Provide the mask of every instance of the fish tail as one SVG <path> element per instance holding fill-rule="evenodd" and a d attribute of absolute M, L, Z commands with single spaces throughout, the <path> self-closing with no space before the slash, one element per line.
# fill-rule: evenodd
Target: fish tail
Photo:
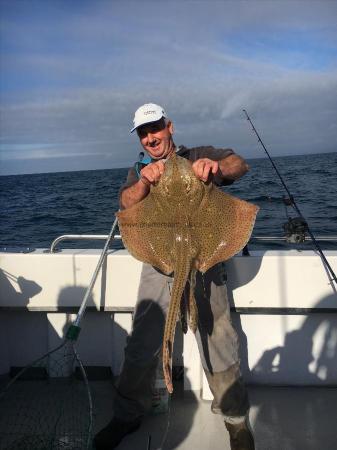
<path fill-rule="evenodd" d="M 182 296 L 180 306 L 180 312 L 179 316 L 183 333 L 186 334 L 188 330 L 187 317 L 187 308 L 186 303 L 185 292 Z"/>
<path fill-rule="evenodd" d="M 196 270 L 192 268 L 190 275 L 189 297 L 189 301 L 188 310 L 189 310 L 188 321 L 189 326 L 192 332 L 195 333 L 197 329 L 198 325 L 198 311 L 195 298 L 195 292 L 196 274 Z"/>
<path fill-rule="evenodd" d="M 170 304 L 165 325 L 163 341 L 163 370 L 165 382 L 169 393 L 173 393 L 172 374 L 172 359 L 174 338 L 177 320 L 180 309 L 181 299 L 188 277 L 190 269 L 190 262 L 188 256 L 188 252 L 178 245 L 177 248 L 177 262 L 174 274 L 174 279 Z"/>

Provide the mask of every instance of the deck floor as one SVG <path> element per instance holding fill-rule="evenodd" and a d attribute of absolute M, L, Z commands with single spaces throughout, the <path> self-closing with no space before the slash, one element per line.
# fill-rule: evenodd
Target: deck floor
<path fill-rule="evenodd" d="M 249 391 L 251 404 L 250 421 L 254 433 L 256 444 L 256 450 L 335 450 L 337 446 L 337 388 L 309 387 L 281 387 L 249 386 Z M 229 439 L 221 417 L 210 412 L 210 401 L 202 401 L 193 394 L 184 395 L 182 388 L 178 383 L 171 401 L 169 413 L 149 416 L 144 420 L 140 429 L 125 438 L 118 447 L 118 450 L 147 450 L 149 435 L 151 435 L 151 450 L 170 450 L 174 449 L 185 450 L 230 450 Z M 96 382 L 92 385 L 95 407 L 95 430 L 97 431 L 105 425 L 111 417 L 112 407 L 112 390 L 108 383 Z"/>

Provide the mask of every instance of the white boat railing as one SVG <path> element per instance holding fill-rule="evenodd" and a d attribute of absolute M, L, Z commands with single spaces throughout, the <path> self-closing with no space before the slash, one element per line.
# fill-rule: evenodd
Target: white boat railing
<path fill-rule="evenodd" d="M 50 247 L 50 253 L 54 253 L 58 244 L 63 241 L 76 240 L 106 240 L 108 237 L 108 235 L 104 235 L 78 234 L 69 234 L 67 235 L 62 235 L 56 238 L 52 243 Z M 254 236 L 250 239 L 250 243 L 259 242 L 286 242 L 286 236 Z M 316 236 L 316 241 L 327 242 L 337 242 L 337 236 Z M 121 240 L 121 235 L 116 234 L 113 238 L 117 240 Z M 309 241 L 312 239 L 308 236 L 306 236 L 304 241 Z"/>

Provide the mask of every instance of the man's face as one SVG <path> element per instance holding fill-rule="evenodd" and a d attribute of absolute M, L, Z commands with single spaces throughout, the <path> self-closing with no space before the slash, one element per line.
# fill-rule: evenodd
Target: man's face
<path fill-rule="evenodd" d="M 143 147 L 153 159 L 161 159 L 167 157 L 174 149 L 174 145 L 172 137 L 173 131 L 173 126 L 172 122 L 168 122 L 166 126 L 164 118 L 158 121 L 140 126 L 137 130 L 137 132 L 140 142 Z"/>

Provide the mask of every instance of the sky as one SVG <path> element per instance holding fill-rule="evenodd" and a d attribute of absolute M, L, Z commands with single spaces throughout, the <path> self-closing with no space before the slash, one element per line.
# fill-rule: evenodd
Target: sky
<path fill-rule="evenodd" d="M 143 103 L 154 102 L 162 105 L 175 125 L 174 142 L 186 146 L 211 145 L 233 149 L 246 159 L 265 156 L 242 111 L 246 109 L 272 156 L 303 154 L 337 151 L 337 1 L 217 0 L 144 1 L 72 0 L 0 0 L 0 175 L 127 167 L 134 163 L 141 148 L 135 133 L 130 134 L 134 112 Z"/>

